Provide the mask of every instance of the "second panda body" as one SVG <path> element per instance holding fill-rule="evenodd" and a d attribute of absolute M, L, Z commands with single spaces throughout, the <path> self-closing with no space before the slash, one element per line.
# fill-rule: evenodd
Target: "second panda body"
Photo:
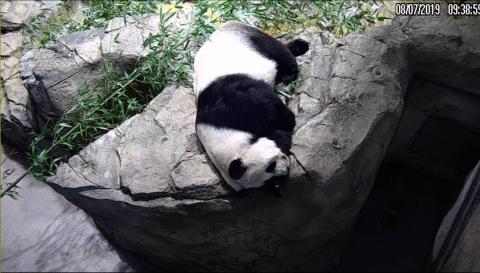
<path fill-rule="evenodd" d="M 208 155 L 227 183 L 237 191 L 244 189 L 259 187 L 272 178 L 288 176 L 290 163 L 289 158 L 292 132 L 295 126 L 295 117 L 275 93 L 273 88 L 276 83 L 289 83 L 297 77 L 298 69 L 295 57 L 308 50 L 308 43 L 298 40 L 286 45 L 248 25 L 235 22 L 225 24 L 213 33 L 196 54 L 194 65 L 194 90 L 197 97 L 197 113 L 196 126 L 197 134 Z"/>

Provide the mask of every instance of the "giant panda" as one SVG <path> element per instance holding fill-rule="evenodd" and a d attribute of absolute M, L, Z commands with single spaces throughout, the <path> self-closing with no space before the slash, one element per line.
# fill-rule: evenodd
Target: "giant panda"
<path fill-rule="evenodd" d="M 303 54 L 309 50 L 308 43 L 300 39 L 284 44 L 251 26 L 237 22 L 228 22 L 219 27 L 199 49 L 194 58 L 194 90 L 197 102 L 196 131 L 198 137 L 209 157 L 228 185 L 237 191 L 259 187 L 289 176 L 291 137 L 295 124 L 295 116 L 283 103 L 274 91 L 274 86 L 279 83 L 289 84 L 298 76 L 298 66 L 295 57 Z"/>

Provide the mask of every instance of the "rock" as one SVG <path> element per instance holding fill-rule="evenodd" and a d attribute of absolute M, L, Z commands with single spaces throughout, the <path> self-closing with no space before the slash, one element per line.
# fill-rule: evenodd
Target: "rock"
<path fill-rule="evenodd" d="M 105 29 L 105 36 L 102 42 L 101 49 L 107 57 L 113 58 L 117 58 L 131 66 L 142 57 L 145 57 L 148 53 L 148 49 L 144 47 L 143 43 L 148 36 L 158 33 L 158 27 L 160 24 L 160 17 L 153 15 L 141 19 L 137 22 L 134 17 L 121 17 L 112 19 L 107 25 Z"/>
<path fill-rule="evenodd" d="M 46 48 L 36 49 L 29 51 L 23 55 L 20 61 L 20 71 L 25 86 L 28 90 L 33 103 L 35 106 L 35 116 L 41 129 L 46 121 L 57 118 L 66 110 L 73 106 L 81 88 L 87 85 L 94 87 L 101 82 L 101 53 L 100 51 L 101 39 L 104 33 L 102 28 L 97 30 L 78 32 L 73 34 L 67 38 L 60 38 L 56 42 L 48 44 Z"/>
<path fill-rule="evenodd" d="M 19 30 L 29 24 L 38 25 L 44 23 L 58 10 L 60 1 L 2 1 L 2 32 L 7 32 L 1 36 L 1 45 L 2 69 L 1 73 L 3 94 L 1 103 L 2 133 L 3 138 L 8 141 L 22 151 L 26 151 L 36 135 L 35 130 L 37 125 L 36 121 L 33 117 L 33 107 L 27 90 L 24 86 L 20 77 L 19 60 L 25 43 L 23 35 L 25 30 Z"/>
<path fill-rule="evenodd" d="M 2 29 L 6 29 L 8 31 L 17 30 L 23 27 L 32 21 L 35 17 L 37 21 L 34 23 L 43 23 L 47 21 L 54 13 L 59 7 L 60 1 L 33 1 L 35 0 L 17 1 L 7 0 L 2 3 Z"/>
<path fill-rule="evenodd" d="M 23 35 L 19 32 L 10 32 L 3 35 L 1 35 L 1 57 L 6 57 L 14 55 L 16 51 L 20 50 L 23 45 Z"/>
<path fill-rule="evenodd" d="M 195 115 L 195 101 L 189 89 L 171 89 L 164 90 L 164 95 L 153 100 L 143 116 L 130 124 L 116 150 L 120 161 L 119 174 L 121 178 L 121 187 L 126 187 L 133 196 L 138 195 L 167 194 L 178 189 L 189 190 L 185 183 L 185 177 L 192 177 L 194 182 L 198 175 L 207 181 L 200 180 L 198 184 L 202 187 L 217 187 L 220 182 L 213 172 L 194 171 L 208 166 L 205 159 L 194 155 L 198 152 L 195 133 L 190 130 L 194 127 Z M 189 181 L 193 193 L 197 185 Z M 183 166 L 187 162 L 196 166 Z M 181 179 L 178 186 L 175 179 Z M 150 138 L 155 134 L 157 138 Z M 198 198 L 196 195 L 189 198 Z M 221 194 L 213 194 L 214 197 Z"/>
<path fill-rule="evenodd" d="M 311 52 L 302 61 L 306 80 L 298 90 L 298 95 L 289 105 L 296 113 L 298 123 L 293 136 L 293 169 L 280 199 L 266 189 L 253 190 L 244 196 L 235 195 L 218 177 L 196 142 L 194 129 L 195 101 L 190 89 L 169 87 L 151 102 L 144 113 L 135 116 L 97 140 L 58 169 L 57 175 L 48 179 L 49 184 L 93 217 L 98 225 L 116 242 L 127 249 L 143 255 L 166 270 L 212 271 L 286 271 L 325 270 L 331 261 L 342 249 L 346 235 L 369 193 L 377 170 L 383 159 L 399 121 L 403 106 L 403 98 L 413 73 L 431 75 L 444 73 L 465 74 L 462 79 L 474 85 L 478 78 L 470 78 L 472 71 L 454 71 L 437 63 L 443 60 L 456 67 L 475 70 L 477 64 L 469 62 L 479 57 L 477 39 L 480 33 L 467 34 L 458 29 L 477 30 L 478 20 L 457 21 L 450 17 L 404 17 L 395 19 L 391 25 L 385 25 L 363 33 L 352 34 L 339 41 L 332 47 L 325 46 L 322 39 L 313 39 Z M 457 86 L 462 87 L 461 82 L 452 82 Z"/>
<path fill-rule="evenodd" d="M 40 2 L 36 1 L 19 1 L 19 4 L 15 1 L 6 1 L 2 6 L 2 27 L 8 30 L 13 30 L 21 28 L 31 17 L 40 14 Z"/>
<path fill-rule="evenodd" d="M 2 123 L 2 133 L 6 140 L 14 144 L 21 150 L 26 150 L 33 139 L 35 135 L 33 129 L 36 125 L 32 113 L 32 107 L 28 92 L 23 85 L 19 71 L 19 61 L 18 57 L 23 44 L 23 37 L 20 32 L 10 32 L 2 36 L 2 42 L 1 46 L 2 56 L 1 68 L 2 88 L 3 88 L 1 113 Z"/>
<path fill-rule="evenodd" d="M 303 125 L 311 117 L 319 113 L 324 109 L 328 94 L 325 92 L 328 82 L 328 76 L 331 62 L 330 57 L 331 51 L 334 41 L 327 39 L 323 39 L 329 35 L 322 32 L 320 36 L 317 29 L 308 29 L 296 37 L 310 42 L 310 50 L 305 54 L 297 58 L 301 69 L 300 78 L 301 76 L 301 85 L 293 91 L 297 94 L 289 104 L 290 109 L 297 115 L 296 124 L 297 128 Z"/>
<path fill-rule="evenodd" d="M 0 73 L 2 79 L 7 80 L 13 79 L 20 76 L 19 66 L 19 62 L 20 62 L 18 58 L 14 56 L 8 56 L 10 57 L 2 58 L 2 61 L 1 66 L 2 70 Z"/>
<path fill-rule="evenodd" d="M 4 1 L 1 6 L 1 13 L 2 17 L 7 13 L 10 8 L 12 3 L 10 2 L 12 1 Z"/>
<path fill-rule="evenodd" d="M 112 189 L 123 190 L 125 197 L 134 200 L 153 199 L 160 197 L 180 196 L 191 199 L 210 199 L 224 194 L 228 191 L 198 149 L 195 133 L 192 129 L 195 121 L 195 98 L 190 89 L 170 87 L 166 89 L 150 103 L 143 114 L 132 117 L 115 130 L 110 132 L 90 145 L 78 155 L 71 158 L 67 168 L 58 172 L 60 176 L 69 176 L 74 172 L 83 173 L 88 181 L 104 180 L 103 184 Z M 67 181 L 69 187 L 75 187 L 75 182 Z M 89 187 L 90 183 L 82 183 L 81 187 Z"/>
<path fill-rule="evenodd" d="M 33 140 L 35 136 L 33 129 L 35 126 L 35 121 L 32 116 L 32 107 L 28 93 L 19 77 L 16 77 L 3 82 L 3 90 L 1 115 L 2 119 L 2 133 L 6 140 L 12 143 L 14 143 L 19 150 L 25 151 Z"/>
<path fill-rule="evenodd" d="M 121 258 L 117 252 L 108 242 L 94 224 L 91 218 L 80 209 L 76 207 L 46 185 L 30 176 L 26 176 L 18 185 L 21 189 L 17 200 L 7 197 L 1 198 L 2 213 L 1 217 L 2 223 L 2 268 L 4 272 L 34 271 L 43 272 L 49 271 L 74 272 L 94 271 L 99 272 L 131 272 L 132 270 Z M 15 160 L 19 159 L 2 153 L 2 170 L 11 173 L 8 177 L 3 172 L 3 183 L 11 182 L 25 171 L 24 167 Z"/>
<path fill-rule="evenodd" d="M 466 18 L 462 20 L 451 20 L 447 23 L 440 18 L 421 18 L 419 17 L 406 22 L 402 27 L 409 27 L 413 24 L 420 27 L 415 29 L 415 33 L 419 38 L 414 46 L 421 50 L 413 50 L 411 58 L 415 59 L 418 65 L 414 72 L 421 75 L 425 78 L 445 84 L 476 95 L 480 95 L 480 91 L 478 87 L 480 83 L 480 50 L 478 46 L 480 43 L 480 25 L 477 18 Z M 433 25 L 437 22 L 439 23 L 433 30 L 438 38 L 432 41 L 431 36 L 432 30 L 428 28 L 422 27 L 422 25 Z"/>
<path fill-rule="evenodd" d="M 69 17 L 71 20 L 77 23 L 82 23 L 85 17 L 83 11 L 86 7 L 86 3 L 80 0 L 72 0 L 74 1 L 70 1 L 69 3 L 71 7 L 71 13 Z"/>
<path fill-rule="evenodd" d="M 9 88 L 8 99 L 22 97 L 21 106 L 9 106 L 5 100 L 2 107 L 5 127 L 4 136 L 22 151 L 27 149 L 35 135 L 34 131 L 42 130 L 47 121 L 58 119 L 64 112 L 76 105 L 81 89 L 86 86 L 94 87 L 102 83 L 102 68 L 105 58 L 114 60 L 120 70 L 131 70 L 144 57 L 149 53 L 149 49 L 143 44 L 150 35 L 157 35 L 160 30 L 160 23 L 164 23 L 175 30 L 187 27 L 192 15 L 190 6 L 186 4 L 183 9 L 173 14 L 167 13 L 168 19 L 157 14 L 146 15 L 139 18 L 129 17 L 114 18 L 107 24 L 106 28 L 95 29 L 78 32 L 62 37 L 53 42 L 48 43 L 44 48 L 28 50 L 22 57 L 18 66 L 19 53 L 22 49 L 23 39 L 20 32 L 12 32 L 2 35 L 2 57 L 6 57 L 2 78 L 20 72 L 24 87 L 19 84 L 18 80 L 5 85 L 5 89 Z M 37 23 L 44 22 L 57 8 L 58 1 L 19 1 L 15 2 L 7 2 L 2 7 L 7 15 L 6 20 L 10 20 L 9 14 L 23 13 L 29 10 L 36 10 L 38 5 L 46 15 Z M 10 15 L 18 19 L 11 27 L 15 29 L 25 24 L 30 15 L 21 18 L 16 15 Z M 15 94 L 10 93 L 15 89 Z"/>
<path fill-rule="evenodd" d="M 186 7 L 180 11 L 173 13 L 171 18 L 168 12 L 164 17 L 157 14 L 146 15 L 139 19 L 135 18 L 131 16 L 127 17 L 120 17 L 112 19 L 107 25 L 105 29 L 105 36 L 102 42 L 102 51 L 105 57 L 115 59 L 121 64 L 126 67 L 131 67 L 141 58 L 146 56 L 150 51 L 148 47 L 145 47 L 144 43 L 149 36 L 159 34 L 161 30 L 161 26 L 167 26 L 174 31 L 187 27 L 191 19 L 191 12 L 189 12 L 191 8 Z"/>
<path fill-rule="evenodd" d="M 75 105 L 80 91 L 85 86 L 94 87 L 102 83 L 102 66 L 105 58 L 114 60 L 118 66 L 120 70 L 131 70 L 135 64 L 150 52 L 144 45 L 145 40 L 151 35 L 158 34 L 160 30 L 161 16 L 157 14 L 144 16 L 140 18 L 128 17 L 114 18 L 107 24 L 106 28 L 95 29 L 77 32 L 60 38 L 40 49 L 33 49 L 25 53 L 20 60 L 20 72 L 25 86 L 29 92 L 33 103 L 38 126 L 40 130 L 48 120 L 55 120 L 63 113 Z M 188 8 L 183 11 L 177 13 L 165 24 L 179 28 L 185 27 L 187 23 L 183 21 L 188 19 Z"/>

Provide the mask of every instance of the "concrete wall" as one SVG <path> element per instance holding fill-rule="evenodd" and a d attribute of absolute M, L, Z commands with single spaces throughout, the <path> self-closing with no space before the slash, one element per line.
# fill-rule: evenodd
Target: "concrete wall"
<path fill-rule="evenodd" d="M 437 177 L 450 182 L 462 183 L 466 175 L 475 165 L 480 158 L 480 96 L 419 77 L 414 77 L 410 84 L 405 100 L 405 106 L 403 114 L 387 156 L 387 160 L 401 161 L 427 171 Z"/>

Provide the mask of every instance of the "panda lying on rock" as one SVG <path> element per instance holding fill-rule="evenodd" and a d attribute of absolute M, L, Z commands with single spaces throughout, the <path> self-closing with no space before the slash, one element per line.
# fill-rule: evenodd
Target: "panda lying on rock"
<path fill-rule="evenodd" d="M 280 83 L 289 84 L 298 76 L 298 67 L 295 57 L 302 55 L 310 49 L 308 43 L 300 39 L 294 40 L 285 45 L 268 35 L 248 25 L 236 22 L 228 22 L 215 31 L 203 45 L 195 56 L 194 67 L 194 89 L 197 99 L 196 132 L 209 157 L 227 183 L 236 191 L 260 187 L 266 184 L 277 188 L 280 181 L 289 176 L 291 137 L 295 125 L 295 116 L 283 103 L 274 91 L 274 85 Z"/>

